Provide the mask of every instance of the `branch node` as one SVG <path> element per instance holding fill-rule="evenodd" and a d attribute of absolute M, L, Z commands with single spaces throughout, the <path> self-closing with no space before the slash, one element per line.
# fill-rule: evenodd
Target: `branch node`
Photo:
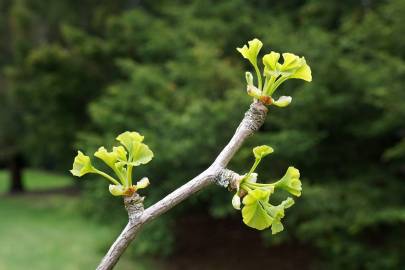
<path fill-rule="evenodd" d="M 132 222 L 138 220 L 144 211 L 143 200 L 144 202 L 144 197 L 141 197 L 139 194 L 135 193 L 133 195 L 129 196 L 124 196 L 124 204 L 126 209 L 128 213 L 129 221 Z"/>
<path fill-rule="evenodd" d="M 253 132 L 258 130 L 261 126 L 265 120 L 268 111 L 267 107 L 260 102 L 255 102 L 250 105 L 250 106 L 249 110 L 245 113 L 245 116 L 241 124 L 243 127 Z"/>
<path fill-rule="evenodd" d="M 219 171 L 219 173 L 215 176 L 214 181 L 215 183 L 223 187 L 227 188 L 236 189 L 238 182 L 243 177 L 238 174 L 228 169 L 223 169 Z"/>

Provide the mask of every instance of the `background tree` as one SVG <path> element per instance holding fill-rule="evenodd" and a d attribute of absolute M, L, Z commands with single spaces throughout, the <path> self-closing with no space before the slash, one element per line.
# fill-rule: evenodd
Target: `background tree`
<path fill-rule="evenodd" d="M 236 125 L 243 112 L 234 109 L 247 106 L 244 92 L 243 67 L 234 48 L 255 36 L 270 46 L 265 50 L 290 51 L 305 55 L 313 69 L 314 81 L 309 85 L 290 84 L 279 91 L 295 92 L 294 106 L 283 111 L 282 115 L 272 109 L 258 136 L 247 141 L 247 147 L 270 142 L 276 150 L 278 162 L 272 165 L 277 172 L 286 166 L 288 160 L 301 169 L 306 187 L 301 204 L 291 211 L 295 219 L 290 219 L 286 227 L 295 227 L 277 237 L 263 236 L 269 244 L 288 243 L 312 248 L 321 255 L 314 259 L 321 268 L 327 265 L 328 269 L 398 269 L 405 264 L 401 255 L 404 218 L 404 159 L 405 155 L 403 89 L 405 52 L 402 31 L 405 8 L 403 1 L 287 1 L 272 3 L 261 1 L 203 1 L 177 2 L 162 0 L 158 1 L 130 1 L 115 5 L 112 1 L 86 2 L 78 14 L 75 1 L 64 1 L 29 9 L 35 18 L 41 18 L 44 25 L 52 25 L 55 35 L 26 50 L 19 62 L 2 59 L 2 65 L 8 64 L 10 72 L 6 76 L 7 89 L 18 102 L 21 118 L 23 133 L 18 139 L 18 145 L 24 145 L 24 153 L 39 153 L 28 159 L 30 165 L 37 164 L 67 171 L 75 147 L 89 150 L 112 141 L 113 136 L 125 130 L 137 129 L 149 138 L 151 149 L 157 149 L 155 161 L 146 169 L 154 188 L 147 192 L 148 202 L 152 202 L 207 166 L 229 136 L 225 131 Z M 195 214 L 209 212 L 213 218 L 232 218 L 234 213 L 229 204 L 230 198 L 223 191 L 208 190 L 160 220 L 140 236 L 141 242 L 132 253 L 151 253 L 168 254 L 173 248 L 173 221 L 183 217 L 193 209 Z M 120 203 L 103 195 L 104 187 L 91 193 L 85 207 L 88 213 L 101 218 L 123 222 L 122 215 L 110 210 Z M 249 157 L 247 150 L 239 152 L 230 166 L 236 170 L 243 169 Z M 9 31 L 2 24 L 1 37 L 8 37 Z M 162 242 L 159 246 L 152 244 L 155 238 Z M 270 180 L 280 175 L 267 175 Z M 4 14 L 11 14 L 8 8 Z"/>
<path fill-rule="evenodd" d="M 83 7 L 78 14 L 76 1 L 63 1 L 56 3 L 45 3 L 41 1 L 34 1 L 19 0 L 1 2 L 2 22 L 1 39 L 8 42 L 1 42 L 2 55 L 0 61 L 2 67 L 0 77 L 3 113 L 1 115 L 2 129 L 0 139 L 0 143 L 4 148 L 1 159 L 10 166 L 11 183 L 10 187 L 11 191 L 23 191 L 22 176 L 22 166 L 25 160 L 32 165 L 40 166 L 50 169 L 65 168 L 69 153 L 73 153 L 72 147 L 75 136 L 74 131 L 89 124 L 82 115 L 86 108 L 87 102 L 97 95 L 98 86 L 96 81 L 89 81 L 86 87 L 88 95 L 87 99 L 77 94 L 81 87 L 85 86 L 88 76 L 80 70 L 92 68 L 90 63 L 84 63 L 77 59 L 74 52 L 68 53 L 64 48 L 52 43 L 63 41 L 62 24 L 71 23 L 89 31 L 97 26 L 97 20 L 102 20 L 107 14 L 111 14 L 120 9 L 120 5 L 107 1 L 98 6 L 100 2 L 89 1 L 79 2 Z M 71 76 L 69 83 L 65 83 L 67 76 Z M 37 155 L 27 154 L 33 150 Z M 73 61 L 66 66 L 66 60 Z"/>

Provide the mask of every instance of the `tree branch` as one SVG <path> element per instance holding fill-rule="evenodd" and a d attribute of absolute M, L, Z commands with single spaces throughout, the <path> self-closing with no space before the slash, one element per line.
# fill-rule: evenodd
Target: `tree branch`
<path fill-rule="evenodd" d="M 225 187 L 229 185 L 234 186 L 234 183 L 240 179 L 239 175 L 231 171 L 226 169 L 226 167 L 231 159 L 247 138 L 260 128 L 264 121 L 268 110 L 261 102 L 253 102 L 250 106 L 234 135 L 209 168 L 156 203 L 145 210 L 143 208 L 143 199 L 137 193 L 132 196 L 124 198 L 124 203 L 129 215 L 129 222 L 118 237 L 100 263 L 96 270 L 108 270 L 113 269 L 120 257 L 134 238 L 142 226 L 175 206 L 187 198 L 210 184 L 215 183 Z"/>

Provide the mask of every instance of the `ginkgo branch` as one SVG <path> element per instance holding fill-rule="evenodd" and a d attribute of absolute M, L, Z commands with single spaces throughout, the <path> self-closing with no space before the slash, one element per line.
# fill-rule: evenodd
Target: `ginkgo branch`
<path fill-rule="evenodd" d="M 246 139 L 261 127 L 267 114 L 268 109 L 261 102 L 253 102 L 250 106 L 243 119 L 229 142 L 220 153 L 212 164 L 204 171 L 153 205 L 144 210 L 143 205 L 143 199 L 136 193 L 131 196 L 125 196 L 124 201 L 129 217 L 129 222 L 107 252 L 97 268 L 99 270 L 106 270 L 113 269 L 120 257 L 129 245 L 134 239 L 139 231 L 144 225 L 172 208 L 195 193 L 209 185 L 215 183 L 225 187 L 229 185 L 234 186 L 234 182 L 239 180 L 241 176 L 227 169 L 227 165 Z"/>

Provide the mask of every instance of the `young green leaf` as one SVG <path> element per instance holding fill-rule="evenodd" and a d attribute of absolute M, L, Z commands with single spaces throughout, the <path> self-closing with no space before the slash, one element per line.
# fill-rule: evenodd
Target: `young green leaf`
<path fill-rule="evenodd" d="M 302 63 L 301 64 L 301 60 L 297 55 L 290 53 L 282 53 L 284 61 L 280 68 L 280 71 L 285 72 L 291 72 L 295 71 L 299 68 L 301 67 Z"/>
<path fill-rule="evenodd" d="M 76 176 L 80 177 L 88 173 L 93 173 L 95 172 L 95 168 L 92 165 L 89 157 L 85 155 L 80 151 L 78 151 L 78 153 L 74 160 L 73 167 L 70 171 L 74 176 Z"/>
<path fill-rule="evenodd" d="M 250 192 L 244 197 L 243 202 L 244 206 L 242 209 L 243 222 L 250 227 L 260 230 L 266 229 L 271 225 L 273 220 L 266 211 L 265 206 L 266 205 L 270 195 L 270 192 L 258 189 L 257 189 Z"/>
<path fill-rule="evenodd" d="M 310 82 L 312 81 L 312 76 L 310 67 L 306 64 L 306 61 L 304 57 L 302 57 L 301 60 L 301 67 L 297 69 L 293 75 L 292 74 L 291 78 L 300 79 Z"/>
<path fill-rule="evenodd" d="M 246 44 L 241 48 L 237 48 L 237 49 L 242 55 L 245 59 L 248 59 L 253 66 L 255 70 L 258 81 L 258 89 L 261 90 L 262 88 L 262 78 L 257 63 L 257 57 L 263 45 L 261 41 L 256 38 L 248 42 L 249 48 Z"/>
<path fill-rule="evenodd" d="M 118 156 L 116 152 L 112 151 L 113 152 L 108 152 L 104 147 L 100 147 L 94 154 L 94 156 L 100 159 L 106 163 L 109 167 L 114 168 L 114 165 L 117 161 L 118 160 Z"/>
<path fill-rule="evenodd" d="M 256 38 L 248 42 L 248 46 L 246 45 L 245 45 L 241 48 L 237 48 L 237 50 L 241 53 L 244 58 L 249 60 L 253 66 L 256 66 L 257 64 L 257 57 L 263 45 L 263 43 L 259 40 Z"/>
<path fill-rule="evenodd" d="M 262 58 L 263 62 L 264 66 L 265 66 L 264 71 L 265 76 L 268 77 L 274 76 L 276 77 L 280 75 L 280 74 L 278 70 L 278 65 L 279 65 L 278 61 L 280 57 L 280 54 L 273 51 L 268 54 L 264 55 L 263 60 Z"/>
<path fill-rule="evenodd" d="M 127 153 L 124 147 L 123 146 L 119 146 L 117 147 L 113 147 L 113 152 L 117 154 L 118 160 L 122 161 L 126 161 L 127 159 Z"/>
<path fill-rule="evenodd" d="M 138 166 L 142 164 L 145 164 L 152 160 L 153 156 L 153 153 L 146 144 L 141 143 L 137 142 L 134 142 L 132 148 L 132 152 L 130 153 L 131 159 L 132 160 L 129 160 L 127 164 L 133 166 Z"/>
<path fill-rule="evenodd" d="M 272 231 L 272 235 L 282 231 L 284 228 L 283 223 L 282 225 L 281 220 L 285 215 L 285 209 L 289 208 L 290 207 L 294 204 L 294 200 L 291 198 L 287 198 L 287 199 L 283 201 L 283 202 L 276 206 L 275 206 L 268 204 L 266 209 L 270 215 L 273 219 L 273 222 L 271 226 Z"/>
<path fill-rule="evenodd" d="M 132 151 L 132 147 L 134 143 L 138 142 L 139 143 L 143 141 L 144 138 L 145 137 L 136 132 L 131 132 L 127 131 L 123 133 L 119 135 L 118 135 L 116 139 L 123 145 L 124 145 L 126 149 L 130 152 Z"/>
<path fill-rule="evenodd" d="M 142 136 L 136 132 L 128 132 L 128 131 L 118 135 L 117 140 L 123 145 L 124 145 L 128 152 L 129 158 L 126 164 L 132 166 L 137 166 L 148 163 L 153 157 L 153 153 L 146 144 L 142 143 L 144 136 Z"/>
<path fill-rule="evenodd" d="M 256 159 L 261 159 L 266 156 L 274 152 L 274 149 L 272 147 L 265 145 L 261 145 L 263 146 L 258 146 L 253 149 L 253 152 Z"/>
<path fill-rule="evenodd" d="M 302 188 L 302 184 L 299 178 L 300 174 L 299 170 L 295 168 L 290 166 L 287 170 L 285 174 L 280 180 L 275 183 L 275 187 L 283 189 L 287 191 L 291 194 L 298 197 L 301 195 Z"/>

